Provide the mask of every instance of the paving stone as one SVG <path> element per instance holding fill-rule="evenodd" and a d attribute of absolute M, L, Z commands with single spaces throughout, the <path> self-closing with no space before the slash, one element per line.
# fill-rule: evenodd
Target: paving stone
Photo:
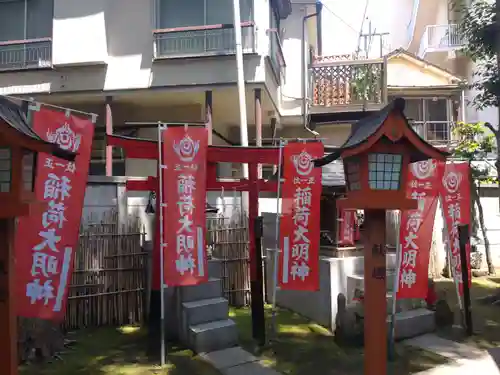
<path fill-rule="evenodd" d="M 265 366 L 258 362 L 251 362 L 243 365 L 231 367 L 221 370 L 222 374 L 227 375 L 281 375 L 280 373 L 270 368 Z"/>
<path fill-rule="evenodd" d="M 230 348 L 213 352 L 200 354 L 200 357 L 207 361 L 213 366 L 219 370 L 231 367 L 242 365 L 247 363 L 256 362 L 257 358 L 248 352 L 244 350 L 240 347 L 233 347 L 235 348 Z"/>
<path fill-rule="evenodd" d="M 474 347 L 442 338 L 434 334 L 427 334 L 403 341 L 405 342 L 403 343 L 416 347 L 433 352 L 437 354 L 452 360 L 475 359 L 484 357 L 487 353 Z"/>

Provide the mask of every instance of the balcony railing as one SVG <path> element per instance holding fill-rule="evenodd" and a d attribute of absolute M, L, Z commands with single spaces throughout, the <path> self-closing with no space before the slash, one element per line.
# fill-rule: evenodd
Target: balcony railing
<path fill-rule="evenodd" d="M 313 102 L 313 106 L 325 106 L 329 107 L 336 106 L 365 105 L 372 104 L 377 105 L 386 103 L 386 62 L 384 59 L 362 60 L 346 60 L 344 56 L 333 56 L 316 58 L 311 67 L 312 72 Z"/>
<path fill-rule="evenodd" d="M 224 55 L 234 54 L 236 50 L 233 25 L 228 25 L 220 25 L 198 26 L 168 29 L 154 30 L 155 54 L 155 58 L 159 59 L 166 58 L 179 58 Z M 242 22 L 242 43 L 243 53 L 256 53 L 256 48 L 255 27 L 253 22 Z"/>
<path fill-rule="evenodd" d="M 454 122 L 450 121 L 410 121 L 411 126 L 420 137 L 425 140 L 429 143 L 435 146 L 449 146 L 453 141 L 453 133 Z"/>
<path fill-rule="evenodd" d="M 431 25 L 427 26 L 422 37 L 419 50 L 419 57 L 424 58 L 427 53 L 436 52 L 446 52 L 456 50 L 461 48 L 465 45 L 465 41 L 460 31 L 459 25 L 453 24 L 449 24 L 447 25 Z"/>
<path fill-rule="evenodd" d="M 52 66 L 52 42 L 50 38 L 41 38 L 39 39 L 12 41 L 0 42 L 0 71 L 44 68 L 48 68 Z"/>

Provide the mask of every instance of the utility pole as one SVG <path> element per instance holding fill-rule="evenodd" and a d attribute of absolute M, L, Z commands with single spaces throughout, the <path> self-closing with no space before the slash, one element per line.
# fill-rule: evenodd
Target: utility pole
<path fill-rule="evenodd" d="M 361 44 L 361 39 L 363 39 L 363 43 L 366 56 L 364 57 L 369 58 L 369 54 L 371 49 L 372 43 L 374 38 L 378 37 L 379 39 L 379 57 L 382 57 L 384 53 L 383 52 L 383 40 L 384 36 L 386 36 L 390 34 L 387 32 L 379 33 L 381 32 L 376 32 L 376 29 L 372 31 L 372 25 L 371 21 L 369 21 L 368 28 L 368 33 L 361 33 L 360 36 L 360 42 Z M 359 46 L 358 45 L 358 50 L 360 50 Z"/>

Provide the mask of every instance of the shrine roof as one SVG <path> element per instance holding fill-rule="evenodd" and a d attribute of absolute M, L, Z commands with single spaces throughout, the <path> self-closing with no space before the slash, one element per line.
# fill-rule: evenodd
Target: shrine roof
<path fill-rule="evenodd" d="M 402 98 L 396 98 L 385 107 L 369 116 L 360 120 L 351 126 L 351 134 L 343 145 L 336 150 L 322 158 L 314 161 L 317 167 L 326 165 L 340 158 L 343 151 L 355 148 L 368 141 L 383 125 L 388 118 L 390 114 L 396 112 L 402 117 L 409 131 L 418 137 L 419 141 L 424 147 L 436 151 L 444 156 L 448 156 L 450 154 L 436 148 L 418 136 L 418 135 L 409 124 L 404 112 L 405 106 L 405 100 Z M 411 162 L 425 160 L 429 158 L 424 152 L 417 150 L 412 155 Z"/>
<path fill-rule="evenodd" d="M 13 129 L 27 138 L 40 144 L 44 149 L 43 151 L 49 153 L 54 156 L 70 161 L 75 159 L 76 154 L 62 149 L 58 145 L 45 141 L 36 133 L 33 130 L 29 124 L 27 119 L 20 106 L 14 103 L 10 100 L 4 97 L 0 96 L 0 119 Z M 31 150 L 35 152 L 39 150 Z"/>

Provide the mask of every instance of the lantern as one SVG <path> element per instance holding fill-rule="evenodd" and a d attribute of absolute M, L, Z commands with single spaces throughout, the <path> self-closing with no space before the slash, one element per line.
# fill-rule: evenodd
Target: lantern
<path fill-rule="evenodd" d="M 385 226 L 385 210 L 401 210 L 416 209 L 419 202 L 407 196 L 406 190 L 409 164 L 415 162 L 428 159 L 445 160 L 446 154 L 421 139 L 409 125 L 404 113 L 405 100 L 397 99 L 383 109 L 353 125 L 350 136 L 345 143 L 333 153 L 315 161 L 315 165 L 319 167 L 341 158 L 343 162 L 346 185 L 346 198 L 338 200 L 338 206 L 343 209 L 364 209 L 365 240 L 364 245 L 364 301 L 366 314 L 364 322 L 365 346 L 365 375 L 385 374 L 387 369 L 386 285 Z"/>

